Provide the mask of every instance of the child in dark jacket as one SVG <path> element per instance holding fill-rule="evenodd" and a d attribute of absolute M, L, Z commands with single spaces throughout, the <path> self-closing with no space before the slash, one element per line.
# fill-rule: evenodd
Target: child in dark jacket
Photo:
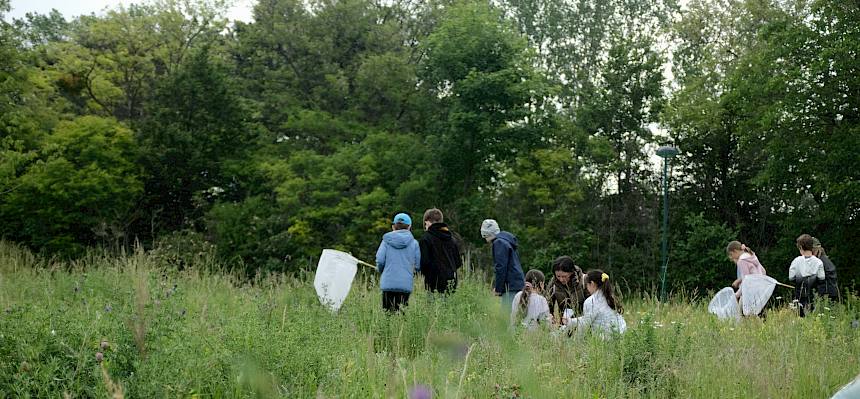
<path fill-rule="evenodd" d="M 501 231 L 496 221 L 492 219 L 483 220 L 481 228 L 481 235 L 488 243 L 492 243 L 492 249 L 495 275 L 494 280 L 494 291 L 496 295 L 501 296 L 504 304 L 510 306 L 513 301 L 513 296 L 525 287 L 525 279 L 517 249 L 518 241 L 514 235 L 505 231 Z"/>
<path fill-rule="evenodd" d="M 380 281 L 382 296 L 383 307 L 386 311 L 393 312 L 399 311 L 401 307 L 406 305 L 413 287 L 414 272 L 420 269 L 420 249 L 410 230 L 412 222 L 410 216 L 404 213 L 399 213 L 394 218 L 392 224 L 392 231 L 385 234 L 376 254 L 377 269 L 382 275 Z"/>
<path fill-rule="evenodd" d="M 461 267 L 463 262 L 460 253 L 460 246 L 457 239 L 444 222 L 444 217 L 440 209 L 432 208 L 424 212 L 424 224 L 425 232 L 419 242 L 421 254 L 421 272 L 425 277 L 425 286 L 428 291 L 433 292 L 450 293 L 456 289 L 457 281 L 457 270 Z"/>

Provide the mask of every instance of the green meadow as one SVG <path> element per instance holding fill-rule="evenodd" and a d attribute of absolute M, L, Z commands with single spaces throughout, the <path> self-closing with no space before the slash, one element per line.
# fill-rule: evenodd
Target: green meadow
<path fill-rule="evenodd" d="M 623 300 L 629 331 L 613 339 L 557 337 L 545 330 L 529 333 L 512 329 L 480 272 L 466 272 L 456 293 L 446 298 L 430 297 L 419 280 L 406 312 L 394 316 L 382 313 L 376 275 L 361 270 L 340 313 L 333 314 L 320 305 L 312 286 L 313 273 L 294 276 L 276 275 L 241 278 L 222 273 L 212 259 L 200 258 L 178 271 L 153 254 L 140 252 L 119 256 L 92 254 L 72 263 L 42 259 L 15 245 L 0 242 L 0 397 L 126 397 L 241 398 L 247 397 L 374 398 L 378 397 L 451 398 L 821 398 L 830 396 L 857 374 L 860 351 L 860 330 L 851 324 L 860 315 L 860 301 L 853 296 L 840 304 L 820 303 L 816 316 L 800 319 L 787 307 L 770 308 L 765 319 L 747 319 L 737 323 L 720 322 L 706 311 L 708 295 L 676 295 L 664 305 L 643 294 L 627 293 Z"/>

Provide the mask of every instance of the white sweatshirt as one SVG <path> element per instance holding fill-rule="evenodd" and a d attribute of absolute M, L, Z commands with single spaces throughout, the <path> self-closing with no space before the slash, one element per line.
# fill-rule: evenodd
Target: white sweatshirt
<path fill-rule="evenodd" d="M 586 299 L 583 306 L 583 316 L 573 319 L 561 329 L 576 328 L 580 335 L 589 329 L 603 337 L 606 338 L 614 331 L 622 333 L 626 330 L 626 323 L 622 315 L 610 308 L 606 299 L 602 291 L 598 290 Z"/>
<path fill-rule="evenodd" d="M 802 255 L 795 258 L 792 262 L 789 269 L 789 280 L 793 281 L 797 278 L 803 278 L 815 275 L 820 280 L 824 280 L 825 276 L 823 262 L 818 258 L 814 256 L 804 256 Z"/>
<path fill-rule="evenodd" d="M 536 329 L 540 323 L 550 324 L 551 318 L 548 303 L 545 297 L 535 292 L 532 292 L 527 305 L 526 314 L 521 323 L 530 330 Z M 515 296 L 513 300 L 511 318 L 513 324 L 519 319 L 520 307 L 520 300 L 524 291 L 520 291 Z"/>

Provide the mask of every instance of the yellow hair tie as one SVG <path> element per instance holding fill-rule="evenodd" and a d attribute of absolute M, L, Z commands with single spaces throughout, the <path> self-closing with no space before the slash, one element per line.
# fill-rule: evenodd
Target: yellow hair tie
<path fill-rule="evenodd" d="M 601 278 L 602 282 L 606 282 L 609 278 L 609 275 L 605 273 L 602 273 L 602 274 Z"/>

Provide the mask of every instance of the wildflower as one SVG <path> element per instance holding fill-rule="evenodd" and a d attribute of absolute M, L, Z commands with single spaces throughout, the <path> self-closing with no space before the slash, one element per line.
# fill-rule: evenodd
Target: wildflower
<path fill-rule="evenodd" d="M 104 356 L 102 352 L 97 352 L 96 354 L 96 358 L 97 362 L 102 362 Z"/>
<path fill-rule="evenodd" d="M 428 399 L 432 398 L 432 390 L 429 386 L 420 384 L 412 387 L 409 392 L 408 399 Z"/>
<path fill-rule="evenodd" d="M 828 307 L 824 307 L 825 310 L 829 311 L 832 310 Z"/>
<path fill-rule="evenodd" d="M 109 304 L 105 306 L 104 310 L 108 313 L 112 311 L 112 306 Z"/>
<path fill-rule="evenodd" d="M 105 350 L 109 345 L 108 341 L 104 340 L 102 340 L 100 344 L 100 348 L 101 350 Z"/>
<path fill-rule="evenodd" d="M 51 335 L 54 336 L 56 335 L 56 331 L 52 329 L 51 331 Z"/>
<path fill-rule="evenodd" d="M 855 329 L 860 328 L 860 320 L 856 320 L 856 319 L 851 322 L 851 327 Z"/>

